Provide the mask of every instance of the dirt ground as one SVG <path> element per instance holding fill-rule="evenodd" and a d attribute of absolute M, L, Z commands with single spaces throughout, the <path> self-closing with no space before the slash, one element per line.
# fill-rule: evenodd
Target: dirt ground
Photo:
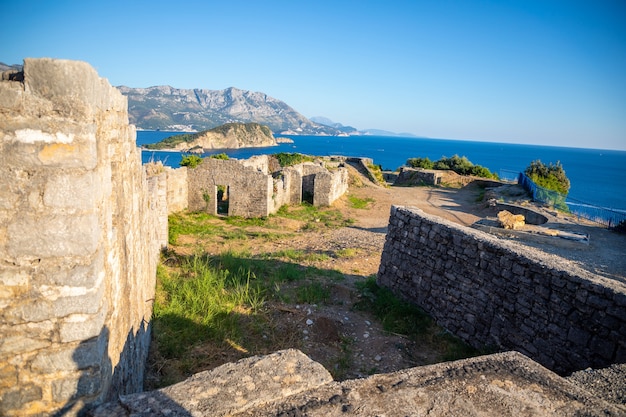
<path fill-rule="evenodd" d="M 299 230 L 298 224 L 284 220 L 283 229 L 291 233 L 288 239 L 259 240 L 246 248 L 254 254 L 271 253 L 286 249 L 299 250 L 309 253 L 335 253 L 341 250 L 350 250 L 353 255 L 309 261 L 311 265 L 321 269 L 340 271 L 346 279 L 330 283 L 331 295 L 329 302 L 319 305 L 276 303 L 270 306 L 277 328 L 291 335 L 292 347 L 300 349 L 312 359 L 321 363 L 338 379 L 349 379 L 362 377 L 375 373 L 385 373 L 416 366 L 430 364 L 441 360 L 441 352 L 426 341 L 410 340 L 403 336 L 384 331 L 382 324 L 366 311 L 361 311 L 354 308 L 360 297 L 354 285 L 377 273 L 392 205 L 414 207 L 468 227 L 491 212 L 483 200 L 484 189 L 471 184 L 461 189 L 452 189 L 429 187 L 381 187 L 362 179 L 351 184 L 348 194 L 333 204 L 333 208 L 341 211 L 344 216 L 356 220 L 350 227 L 312 231 Z M 566 258 L 588 270 L 616 280 L 626 281 L 626 237 L 588 224 L 577 224 L 561 217 L 564 226 L 589 233 L 590 241 L 577 247 L 544 247 L 546 251 Z M 238 250 L 237 242 L 214 242 L 205 244 L 204 250 L 208 253 L 219 254 L 228 249 Z M 240 358 L 224 352 L 215 361 L 203 369 L 208 369 Z M 370 201 L 365 209 L 352 208 L 348 196 Z"/>

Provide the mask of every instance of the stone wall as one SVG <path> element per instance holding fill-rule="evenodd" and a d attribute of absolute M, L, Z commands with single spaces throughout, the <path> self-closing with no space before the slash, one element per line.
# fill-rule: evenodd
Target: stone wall
<path fill-rule="evenodd" d="M 188 188 L 187 167 L 182 167 L 175 169 L 169 167 L 165 167 L 166 178 L 167 209 L 169 214 L 185 210 L 188 206 Z"/>
<path fill-rule="evenodd" d="M 458 225 L 420 211 L 392 206 L 387 238 L 378 275 L 378 283 L 391 289 L 397 294 L 415 303 L 434 317 L 439 324 L 477 348 L 492 347 L 521 352 L 560 374 L 589 367 L 600 368 L 615 363 L 626 363 L 626 288 L 624 284 L 591 274 L 558 257 L 550 256 L 540 251 L 496 238 L 485 233 Z"/>
<path fill-rule="evenodd" d="M 188 208 L 192 211 L 205 211 L 211 214 L 218 214 L 218 190 L 227 186 L 228 216 L 263 217 L 276 212 L 283 204 L 299 204 L 309 196 L 312 204 L 316 206 L 328 206 L 346 192 L 348 187 L 348 171 L 342 166 L 329 170 L 319 163 L 304 163 L 282 169 L 276 172 L 270 172 L 268 155 L 262 155 L 245 160 L 205 158 L 199 166 L 187 171 L 188 191 Z"/>
<path fill-rule="evenodd" d="M 51 59 L 25 59 L 23 81 L 0 81 L 0 415 L 21 416 L 49 414 L 72 415 L 89 403 L 96 403 L 142 389 L 144 367 L 150 339 L 149 325 L 155 286 L 155 270 L 162 238 L 157 233 L 163 195 L 148 192 L 161 189 L 161 177 L 153 178 L 151 189 L 135 141 L 135 130 L 128 122 L 126 99 L 86 63 Z"/>
<path fill-rule="evenodd" d="M 246 167 L 237 160 L 223 160 L 206 157 L 200 165 L 188 171 L 188 182 L 189 186 L 188 207 L 190 211 L 205 211 L 210 214 L 218 214 L 218 186 L 228 186 L 228 216 L 254 217 L 263 217 L 269 214 L 270 200 L 273 192 L 273 184 L 272 177 L 256 167 Z"/>

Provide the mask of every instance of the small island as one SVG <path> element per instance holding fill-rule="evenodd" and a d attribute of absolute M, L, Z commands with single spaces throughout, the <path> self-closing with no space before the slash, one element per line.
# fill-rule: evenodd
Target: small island
<path fill-rule="evenodd" d="M 262 147 L 277 146 L 278 144 L 269 127 L 256 123 L 228 123 L 209 130 L 195 133 L 189 133 L 170 136 L 157 143 L 144 145 L 144 148 L 152 150 L 170 150 L 195 153 L 203 153 L 208 150 L 219 149 L 234 149 L 256 147 Z"/>

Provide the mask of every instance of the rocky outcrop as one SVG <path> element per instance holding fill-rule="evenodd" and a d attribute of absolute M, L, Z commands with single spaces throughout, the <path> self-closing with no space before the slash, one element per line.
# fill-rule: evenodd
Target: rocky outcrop
<path fill-rule="evenodd" d="M 142 129 L 181 131 L 201 131 L 232 122 L 247 123 L 253 122 L 266 125 L 275 133 L 291 132 L 293 134 L 316 135 L 336 135 L 342 132 L 334 128 L 314 123 L 283 102 L 260 92 L 252 92 L 231 87 L 223 90 L 191 89 L 179 89 L 168 86 L 158 86 L 147 88 L 132 88 L 120 85 L 119 89 L 128 99 L 129 117 L 131 123 Z"/>
<path fill-rule="evenodd" d="M 604 416 L 621 415 L 625 410 L 622 404 L 609 398 L 596 397 L 517 352 L 509 352 L 415 368 L 353 380 L 335 382 L 323 367 L 296 350 L 285 350 L 263 357 L 252 357 L 197 374 L 178 384 L 155 391 L 124 396 L 93 411 L 91 417 L 117 416 L 122 417 L 145 415 L 176 417 L 203 416 L 246 416 L 250 417 L 271 416 L 416 416 L 427 415 L 435 417 L 455 415 L 472 416 L 569 416 L 573 415 Z"/>
<path fill-rule="evenodd" d="M 146 145 L 147 149 L 177 150 L 181 151 L 202 152 L 206 150 L 217 149 L 234 149 L 256 147 L 263 147 L 276 146 L 277 142 L 271 131 L 268 127 L 255 123 L 229 123 L 213 129 L 193 134 L 187 134 L 171 136 L 157 143 Z"/>

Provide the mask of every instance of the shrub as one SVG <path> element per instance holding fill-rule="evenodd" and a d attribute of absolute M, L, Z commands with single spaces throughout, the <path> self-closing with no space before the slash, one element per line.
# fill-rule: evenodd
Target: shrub
<path fill-rule="evenodd" d="M 203 158 L 197 155 L 193 154 L 191 155 L 187 155 L 183 157 L 180 163 L 181 166 L 186 166 L 190 168 L 195 168 L 202 162 Z"/>
<path fill-rule="evenodd" d="M 225 153 L 218 153 L 220 154 L 215 154 L 210 156 L 210 158 L 214 159 L 223 160 L 229 160 L 229 156 Z"/>
<path fill-rule="evenodd" d="M 411 158 L 407 160 L 406 165 L 412 168 L 432 169 L 434 168 L 434 164 L 428 157 L 424 158 L 418 157 L 420 158 Z"/>
<path fill-rule="evenodd" d="M 548 165 L 543 164 L 540 160 L 535 160 L 526 168 L 525 173 L 535 184 L 544 188 L 555 191 L 566 196 L 568 194 L 570 187 L 570 183 L 560 162 L 555 164 L 551 163 Z"/>
<path fill-rule="evenodd" d="M 464 156 L 460 157 L 456 155 L 449 158 L 445 156 L 433 163 L 429 158 L 409 158 L 406 163 L 409 167 L 416 168 L 446 170 L 451 170 L 460 175 L 470 175 L 485 178 L 499 178 L 496 174 L 490 172 L 488 168 L 479 165 L 475 165 Z"/>
<path fill-rule="evenodd" d="M 273 155 L 278 161 L 281 167 L 286 167 L 295 165 L 304 162 L 312 162 L 313 158 L 309 156 L 298 153 L 286 153 L 278 153 Z"/>

